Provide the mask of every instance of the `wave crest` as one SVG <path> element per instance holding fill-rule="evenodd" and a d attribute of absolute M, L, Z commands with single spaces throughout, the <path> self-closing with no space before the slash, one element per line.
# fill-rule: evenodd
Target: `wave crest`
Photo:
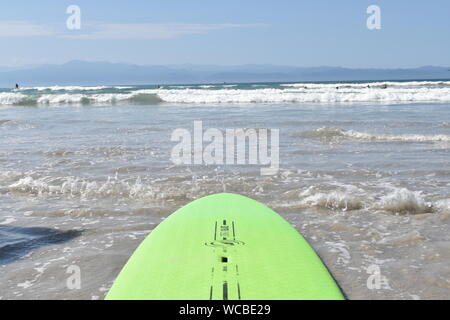
<path fill-rule="evenodd" d="M 320 103 L 324 104 L 357 103 L 405 103 L 428 102 L 450 102 L 450 82 L 416 81 L 418 82 L 344 83 L 310 83 L 259 85 L 202 85 L 180 86 L 166 86 L 155 89 L 139 87 L 113 86 L 96 86 L 92 87 L 70 86 L 59 86 L 26 88 L 0 93 L 0 105 L 67 104 L 108 104 L 121 102 L 153 104 L 163 102 L 181 104 L 242 104 L 265 103 Z"/>
<path fill-rule="evenodd" d="M 366 141 L 370 142 L 374 141 L 387 142 L 391 141 L 392 142 L 398 141 L 407 142 L 450 142 L 450 135 L 440 134 L 431 135 L 417 134 L 397 134 L 375 133 L 361 132 L 353 130 L 346 130 L 334 127 L 322 127 L 317 129 L 300 133 L 298 136 L 308 138 L 326 141 L 354 140 L 359 141 Z"/>
<path fill-rule="evenodd" d="M 446 212 L 449 210 L 448 203 L 442 200 L 434 203 L 427 201 L 422 193 L 417 191 L 413 191 L 403 188 L 388 187 L 381 195 L 373 194 L 369 191 L 351 185 L 347 186 L 331 186 L 312 186 L 297 194 L 299 199 L 294 205 L 302 209 L 315 208 L 337 212 L 346 212 L 362 210 L 366 210 L 391 214 L 405 215 L 410 214 L 414 215 L 441 212 Z"/>
<path fill-rule="evenodd" d="M 137 104 L 152 105 L 161 103 L 162 101 L 156 94 L 146 93 L 137 91 L 130 93 L 111 93 L 91 94 L 79 93 L 43 94 L 34 94 L 28 95 L 21 93 L 0 93 L 0 105 L 25 106 L 56 105 L 66 104 L 71 105 L 99 105 L 122 104 Z"/>
<path fill-rule="evenodd" d="M 426 202 L 421 192 L 414 192 L 404 188 L 399 189 L 395 187 L 392 192 L 387 195 L 383 196 L 374 206 L 374 208 L 385 211 L 397 214 L 405 214 L 412 213 L 416 214 L 433 213 L 433 204 Z"/>

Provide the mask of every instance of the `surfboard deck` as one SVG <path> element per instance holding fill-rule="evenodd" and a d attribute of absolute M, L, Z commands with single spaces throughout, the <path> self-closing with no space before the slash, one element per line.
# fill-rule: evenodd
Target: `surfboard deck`
<path fill-rule="evenodd" d="M 332 300 L 343 300 L 343 295 L 325 266 L 304 238 L 282 217 L 267 207 L 256 201 L 236 194 L 216 194 L 194 201 L 175 212 L 154 229 L 133 254 L 120 273 L 106 297 L 110 300 L 295 300 Z"/>

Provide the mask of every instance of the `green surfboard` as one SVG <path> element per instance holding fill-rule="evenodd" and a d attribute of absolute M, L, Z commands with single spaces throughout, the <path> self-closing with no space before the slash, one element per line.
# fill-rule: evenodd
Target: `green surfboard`
<path fill-rule="evenodd" d="M 106 297 L 110 300 L 286 300 L 336 300 L 343 299 L 343 295 L 325 266 L 304 238 L 285 220 L 272 210 L 258 202 L 240 195 L 230 194 L 215 194 L 195 201 L 180 209 L 163 221 L 141 244 L 123 268 Z"/>

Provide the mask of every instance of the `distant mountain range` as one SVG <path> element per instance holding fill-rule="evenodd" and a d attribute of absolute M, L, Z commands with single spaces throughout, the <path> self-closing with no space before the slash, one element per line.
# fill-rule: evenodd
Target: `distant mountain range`
<path fill-rule="evenodd" d="M 425 66 L 420 68 L 402 69 L 356 69 L 326 66 L 316 67 L 298 67 L 267 65 L 220 66 L 208 65 L 189 65 L 143 66 L 121 63 L 72 61 L 61 65 L 46 65 L 15 69 L 9 68 L 0 70 L 0 87 L 11 87 L 18 83 L 23 86 L 72 85 L 124 85 L 178 84 L 250 82 L 285 82 L 308 81 L 391 80 L 436 79 L 450 79 L 450 71 L 448 67 Z"/>

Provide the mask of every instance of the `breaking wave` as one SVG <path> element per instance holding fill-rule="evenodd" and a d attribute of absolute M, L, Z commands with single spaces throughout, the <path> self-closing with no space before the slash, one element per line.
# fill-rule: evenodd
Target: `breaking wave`
<path fill-rule="evenodd" d="M 300 200 L 300 207 L 307 208 L 313 207 L 332 210 L 335 211 L 350 211 L 363 209 L 368 205 L 365 193 L 361 190 L 353 186 L 338 189 L 334 188 L 329 190 L 322 190 L 314 186 L 312 186 L 299 193 Z"/>
<path fill-rule="evenodd" d="M 58 86 L 25 88 L 17 90 L 7 90 L 0 93 L 0 105 L 46 105 L 67 104 L 96 105 L 121 103 L 140 104 L 156 104 L 162 102 L 180 104 L 243 104 L 266 103 L 320 103 L 324 104 L 337 103 L 385 103 L 450 102 L 450 81 L 414 81 L 410 82 L 379 82 L 357 83 L 300 83 L 290 84 L 240 85 L 236 84 L 228 85 L 218 85 L 163 86 L 158 89 L 154 87 L 112 86 L 94 86 L 90 87 L 74 86 Z"/>
<path fill-rule="evenodd" d="M 403 88 L 432 87 L 436 87 L 441 88 L 450 87 L 450 81 L 406 81 L 402 82 L 388 81 L 382 82 L 371 82 L 367 83 L 363 82 L 359 83 L 328 83 L 324 84 L 316 83 L 299 83 L 281 84 L 280 86 L 284 87 L 303 88 L 334 88 L 338 87 L 343 89 L 348 88 L 379 88 L 383 89 L 394 88 Z"/>
<path fill-rule="evenodd" d="M 374 88 L 370 89 L 364 88 L 357 89 L 353 88 L 336 89 L 321 86 L 316 89 L 302 87 L 298 88 L 269 88 L 248 90 L 236 89 L 221 89 L 217 90 L 195 89 L 163 90 L 152 90 L 152 92 L 158 95 L 163 101 L 173 103 L 219 104 L 228 103 L 232 104 L 265 103 L 361 103 L 369 102 L 384 103 L 439 102 L 446 102 L 450 101 L 450 88 L 428 88 L 388 89 Z"/>
<path fill-rule="evenodd" d="M 433 204 L 427 202 L 421 192 L 414 192 L 404 188 L 394 188 L 391 193 L 383 196 L 381 198 L 378 202 L 374 204 L 374 208 L 377 209 L 393 213 L 406 214 L 411 213 L 415 214 L 432 213 L 433 211 Z"/>
<path fill-rule="evenodd" d="M 211 177 L 198 183 L 187 176 L 161 180 L 157 178 L 141 177 L 121 179 L 118 175 L 102 179 L 93 179 L 72 176 L 62 177 L 43 176 L 39 177 L 33 174 L 16 172 L 8 172 L 0 175 L 0 194 L 8 194 L 23 197 L 50 197 L 87 200 L 113 199 L 123 201 L 160 201 L 189 200 L 214 192 L 224 192 L 222 182 L 237 192 L 243 192 L 251 186 L 253 180 L 242 178 L 238 181 L 231 177 L 225 181 L 218 182 L 215 177 Z M 282 206 L 289 208 L 316 209 L 332 212 L 345 212 L 366 211 L 400 215 L 412 215 L 432 213 L 443 213 L 450 212 L 450 199 L 430 200 L 422 191 L 412 191 L 406 188 L 390 186 L 365 187 L 348 184 L 315 184 L 303 189 L 295 189 L 291 190 L 283 196 Z M 262 185 L 257 193 L 254 187 L 252 194 L 263 194 Z M 235 186 L 230 185 L 234 181 Z"/>
<path fill-rule="evenodd" d="M 112 93 L 90 94 L 72 93 L 50 94 L 34 94 L 28 95 L 21 93 L 0 93 L 0 105 L 34 106 L 47 105 L 59 105 L 63 104 L 74 105 L 98 105 L 121 104 L 136 104 L 153 105 L 163 102 L 157 95 L 153 94 L 141 93 L 137 91 L 130 93 Z"/>
<path fill-rule="evenodd" d="M 297 136 L 325 141 L 331 141 L 350 140 L 374 142 L 380 141 L 393 142 L 397 141 L 406 142 L 450 142 L 450 135 L 442 134 L 432 134 L 428 135 L 420 134 L 397 134 L 375 133 L 361 132 L 353 130 L 345 130 L 334 127 L 323 127 L 315 130 L 303 132 Z"/>
<path fill-rule="evenodd" d="M 194 200 L 198 195 L 198 193 L 205 195 L 211 193 L 207 186 L 203 186 L 201 191 L 198 186 L 190 180 L 185 181 L 181 184 L 170 181 L 166 184 L 164 183 L 158 184 L 158 179 L 149 180 L 145 177 L 141 179 L 141 177 L 124 179 L 117 176 L 110 176 L 106 179 L 92 179 L 74 176 L 60 177 L 45 176 L 39 177 L 29 174 L 10 173 L 9 175 L 0 176 L 0 194 L 4 193 L 25 197 L 50 197 L 86 200 L 113 199 L 119 201 L 134 201 L 141 200 L 145 201 L 188 200 Z"/>
<path fill-rule="evenodd" d="M 425 200 L 424 195 L 418 191 L 412 191 L 405 188 L 387 188 L 381 195 L 375 194 L 370 195 L 367 191 L 353 186 L 349 186 L 337 188 L 335 186 L 331 189 L 326 188 L 320 187 L 312 186 L 299 193 L 300 200 L 297 205 L 302 208 L 316 208 L 342 212 L 360 210 L 364 209 L 393 214 L 424 214 L 449 210 L 447 203 L 442 201 L 434 203 Z"/>

